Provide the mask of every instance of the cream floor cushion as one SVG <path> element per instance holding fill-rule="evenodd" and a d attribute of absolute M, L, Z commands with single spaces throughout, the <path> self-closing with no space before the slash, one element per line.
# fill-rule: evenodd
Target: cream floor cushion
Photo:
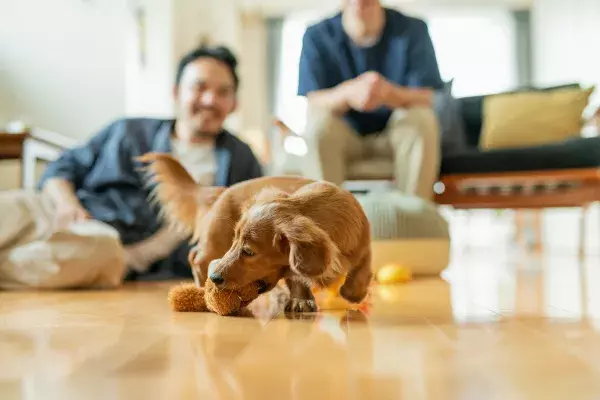
<path fill-rule="evenodd" d="M 362 206 L 371 224 L 372 240 L 372 267 L 374 271 L 389 263 L 401 264 L 411 269 L 414 275 L 439 275 L 448 265 L 450 257 L 450 236 L 448 223 L 438 210 L 435 204 L 413 196 L 406 195 L 394 190 L 372 191 L 365 195 L 357 195 L 358 200 Z"/>

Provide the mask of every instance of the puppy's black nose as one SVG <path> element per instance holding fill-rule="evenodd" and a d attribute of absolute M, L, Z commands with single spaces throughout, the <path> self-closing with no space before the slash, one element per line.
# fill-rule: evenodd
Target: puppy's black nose
<path fill-rule="evenodd" d="M 224 282 L 224 278 L 217 274 L 210 274 L 209 278 L 210 276 L 211 281 L 217 285 L 221 284 Z"/>
<path fill-rule="evenodd" d="M 267 284 L 265 281 L 261 280 L 257 282 L 258 284 L 258 292 L 259 294 L 263 294 L 267 289 Z"/>

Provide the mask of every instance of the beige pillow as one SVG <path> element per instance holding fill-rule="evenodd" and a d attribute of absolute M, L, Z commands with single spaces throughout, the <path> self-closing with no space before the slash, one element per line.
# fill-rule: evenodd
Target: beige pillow
<path fill-rule="evenodd" d="M 569 88 L 549 91 L 523 92 L 490 96 L 484 100 L 483 125 L 480 146 L 483 150 L 533 146 L 562 141 L 571 137 L 580 136 L 582 125 L 582 114 L 595 87 L 586 90 Z"/>

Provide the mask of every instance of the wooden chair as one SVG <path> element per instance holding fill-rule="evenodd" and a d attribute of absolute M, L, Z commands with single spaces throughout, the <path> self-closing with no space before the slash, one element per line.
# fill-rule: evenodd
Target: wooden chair
<path fill-rule="evenodd" d="M 58 158 L 61 152 L 68 148 L 75 146 L 78 142 L 73 139 L 57 133 L 38 128 L 33 128 L 20 132 L 12 133 L 0 132 L 0 160 L 19 160 L 21 164 L 21 188 L 26 189 L 34 189 L 37 181 L 37 166 L 40 161 L 45 162 L 50 162 Z"/>
<path fill-rule="evenodd" d="M 29 135 L 28 132 L 20 132 L 14 133 L 4 132 L 0 132 L 0 160 L 21 160 L 21 171 L 20 184 L 22 188 L 26 179 L 24 173 L 23 161 L 24 144 Z"/>

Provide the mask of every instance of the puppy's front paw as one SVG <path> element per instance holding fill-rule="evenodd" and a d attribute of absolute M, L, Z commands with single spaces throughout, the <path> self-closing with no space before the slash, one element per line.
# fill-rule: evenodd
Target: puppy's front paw
<path fill-rule="evenodd" d="M 287 302 L 285 308 L 285 312 L 317 312 L 317 307 L 316 302 L 313 300 L 290 298 Z"/>
<path fill-rule="evenodd" d="M 353 288 L 346 286 L 342 286 L 340 289 L 340 294 L 343 298 L 352 303 L 356 303 L 357 304 L 364 300 L 368 293 L 367 289 L 361 290 L 356 290 Z"/>

